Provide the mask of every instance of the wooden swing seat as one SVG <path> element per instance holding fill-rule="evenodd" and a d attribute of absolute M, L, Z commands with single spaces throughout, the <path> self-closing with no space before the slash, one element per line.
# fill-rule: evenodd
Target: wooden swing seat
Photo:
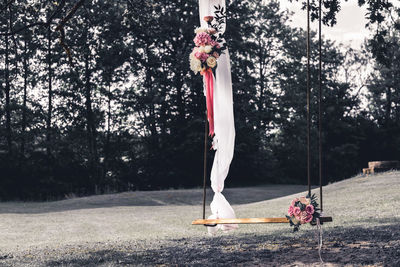
<path fill-rule="evenodd" d="M 289 220 L 285 217 L 278 217 L 274 218 L 246 218 L 224 219 L 198 219 L 192 222 L 192 225 L 199 225 L 214 226 L 218 224 L 252 224 L 273 223 L 289 223 Z M 333 221 L 332 217 L 321 217 L 320 220 L 322 223 L 327 222 L 331 222 Z"/>

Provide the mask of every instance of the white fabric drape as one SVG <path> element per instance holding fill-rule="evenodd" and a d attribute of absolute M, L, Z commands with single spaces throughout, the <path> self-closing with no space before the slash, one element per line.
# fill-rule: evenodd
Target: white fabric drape
<path fill-rule="evenodd" d="M 228 174 L 230 165 L 234 154 L 235 131 L 234 122 L 232 88 L 230 60 L 228 48 L 223 53 L 220 57 L 219 56 L 215 75 L 214 90 L 214 127 L 215 135 L 213 139 L 213 147 L 216 151 L 211 173 L 211 186 L 215 194 L 211 206 L 212 215 L 208 218 L 236 218 L 235 214 L 231 206 L 222 194 L 224 187 L 224 182 Z M 226 10 L 225 0 L 199 0 L 199 10 L 201 27 L 207 27 L 207 23 L 202 19 L 206 16 L 214 16 L 215 6 L 219 5 Z M 237 228 L 237 225 L 219 225 L 215 228 L 209 227 L 209 232 L 213 232 L 218 229 L 229 230 Z M 222 30 L 223 32 L 226 28 L 226 23 Z"/>

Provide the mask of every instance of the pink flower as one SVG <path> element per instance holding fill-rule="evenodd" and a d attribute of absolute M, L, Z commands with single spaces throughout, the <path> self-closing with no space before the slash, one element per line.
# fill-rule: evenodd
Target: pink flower
<path fill-rule="evenodd" d="M 311 214 L 307 214 L 307 215 L 304 219 L 305 223 L 310 223 L 312 221 L 313 217 Z"/>
<path fill-rule="evenodd" d="M 206 22 L 210 22 L 215 18 L 212 16 L 205 16 L 204 19 Z"/>
<path fill-rule="evenodd" d="M 288 210 L 288 214 L 289 216 L 293 216 L 294 214 L 294 207 L 292 206 L 290 206 Z"/>
<path fill-rule="evenodd" d="M 312 205 L 307 205 L 305 211 L 306 209 L 307 214 L 312 215 L 314 212 L 314 206 Z"/>
<path fill-rule="evenodd" d="M 201 55 L 200 60 L 204 62 L 208 59 L 209 55 L 210 54 L 205 53 L 201 53 Z"/>
<path fill-rule="evenodd" d="M 300 201 L 298 200 L 300 199 L 296 198 L 292 200 L 291 205 L 292 206 L 294 206 L 297 201 Z"/>
<path fill-rule="evenodd" d="M 209 56 L 209 54 L 202 52 L 196 52 L 194 55 L 196 58 L 202 61 L 206 61 Z"/>
<path fill-rule="evenodd" d="M 295 216 L 299 216 L 301 213 L 301 211 L 299 207 L 294 207 L 294 214 Z"/>
<path fill-rule="evenodd" d="M 196 45 L 197 46 L 204 46 L 211 43 L 212 41 L 211 36 L 208 34 L 204 32 L 199 32 L 201 33 L 197 33 L 196 37 L 194 38 L 194 42 Z"/>
<path fill-rule="evenodd" d="M 303 224 L 308 223 L 312 221 L 313 217 L 312 215 L 307 213 L 306 211 L 302 211 L 297 217 L 296 215 L 296 219 L 298 216 L 298 219 L 302 225 Z"/>
<path fill-rule="evenodd" d="M 215 40 L 211 40 L 210 45 L 211 45 L 219 49 L 220 48 L 220 44 L 216 41 Z"/>
<path fill-rule="evenodd" d="M 195 52 L 194 56 L 198 59 L 202 59 L 201 58 L 202 53 L 200 52 Z"/>
<path fill-rule="evenodd" d="M 219 58 L 219 54 L 216 52 L 214 52 L 213 55 L 215 58 Z"/>

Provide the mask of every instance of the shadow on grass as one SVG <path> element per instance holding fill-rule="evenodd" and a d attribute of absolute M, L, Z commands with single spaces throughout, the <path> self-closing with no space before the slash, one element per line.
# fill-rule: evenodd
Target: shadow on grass
<path fill-rule="evenodd" d="M 106 249 L 86 254 L 79 258 L 68 256 L 46 262 L 46 266 L 82 266 L 155 265 L 189 265 L 226 266 L 249 265 L 264 265 L 273 266 L 288 265 L 319 264 L 319 260 L 315 230 L 304 230 L 298 234 L 292 235 L 281 231 L 279 235 L 256 235 L 224 236 L 195 239 L 181 239 L 145 244 L 148 249 L 139 250 L 134 246 L 124 246 L 124 251 L 118 249 L 110 250 Z M 338 227 L 324 231 L 324 244 L 322 255 L 325 262 L 335 264 L 400 266 L 400 224 L 396 224 L 366 228 L 346 228 Z"/>
<path fill-rule="evenodd" d="M 59 212 L 73 210 L 101 208 L 119 207 L 123 206 L 127 207 L 134 206 L 155 206 L 178 205 L 189 205 L 198 206 L 202 204 L 202 189 L 188 189 L 186 190 L 145 191 L 132 192 L 77 198 L 51 202 L 8 202 L 0 203 L 0 214 L 8 213 L 25 214 L 32 214 L 54 212 Z M 304 185 L 267 185 L 263 186 L 242 188 L 228 188 L 224 190 L 224 196 L 234 205 L 245 204 L 263 201 L 303 192 L 307 189 Z M 213 195 L 212 189 L 207 189 L 207 206 L 211 202 Z"/>

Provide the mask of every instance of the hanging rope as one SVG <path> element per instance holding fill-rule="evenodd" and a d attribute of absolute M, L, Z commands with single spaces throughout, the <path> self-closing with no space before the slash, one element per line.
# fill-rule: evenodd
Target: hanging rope
<path fill-rule="evenodd" d="M 206 189 L 207 171 L 207 156 L 208 134 L 208 130 L 207 123 L 208 125 L 207 118 L 207 110 L 206 112 L 205 122 L 204 145 L 204 157 L 203 176 L 203 219 L 205 219 L 205 215 L 206 197 Z"/>
<path fill-rule="evenodd" d="M 311 176 L 310 169 L 311 165 L 310 158 L 310 129 L 311 125 L 310 106 L 310 94 L 311 90 L 310 85 L 310 5 L 309 0 L 307 0 L 307 170 L 308 188 L 308 192 L 311 197 Z"/>
<path fill-rule="evenodd" d="M 322 22 L 322 0 L 319 0 L 319 73 L 318 108 L 318 136 L 319 158 L 319 174 L 320 196 L 320 203 L 321 215 L 323 210 L 322 186 Z M 318 250 L 320 262 L 323 264 L 324 262 L 321 255 L 322 247 L 323 243 L 322 228 L 319 217 L 317 220 L 318 242 Z"/>
<path fill-rule="evenodd" d="M 325 263 L 324 262 L 322 258 L 322 253 L 321 255 L 323 242 L 322 235 L 322 227 L 320 221 L 319 217 L 318 219 L 317 217 L 317 232 L 318 246 L 319 258 L 321 263 Z"/>
<path fill-rule="evenodd" d="M 322 22 L 321 24 L 322 18 L 322 0 L 319 0 L 319 98 L 318 102 L 319 114 L 319 120 L 318 118 L 319 124 L 319 174 L 320 194 L 320 205 L 321 213 L 323 210 L 322 185 Z"/>

